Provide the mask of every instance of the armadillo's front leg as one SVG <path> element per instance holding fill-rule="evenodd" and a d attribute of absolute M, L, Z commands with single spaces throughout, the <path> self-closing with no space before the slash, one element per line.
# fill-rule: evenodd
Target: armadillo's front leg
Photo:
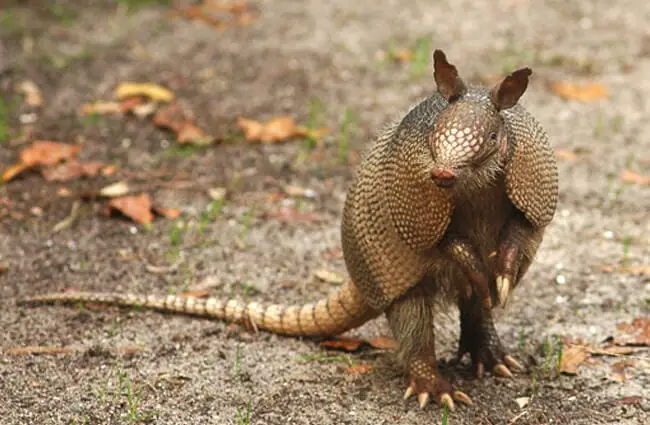
<path fill-rule="evenodd" d="M 431 397 L 453 410 L 455 400 L 468 404 L 472 403 L 470 398 L 463 392 L 454 390 L 450 384 L 439 375 L 435 354 L 435 341 L 434 334 L 432 300 L 423 287 L 419 285 L 411 289 L 403 296 L 392 304 L 386 311 L 388 321 L 394 335 L 398 342 L 397 353 L 399 361 L 407 368 L 410 380 L 404 398 L 407 399 L 416 393 L 421 409 L 427 405 Z"/>
<path fill-rule="evenodd" d="M 534 228 L 522 215 L 519 214 L 508 221 L 502 232 L 497 255 L 497 262 L 496 285 L 498 302 L 503 308 L 511 291 L 521 278 L 526 271 L 541 241 L 542 230 Z"/>
<path fill-rule="evenodd" d="M 482 308 L 479 298 L 475 295 L 470 298 L 459 297 L 461 332 L 458 354 L 459 362 L 466 353 L 470 354 L 475 373 L 478 377 L 482 377 L 486 368 L 496 374 L 507 377 L 513 376 L 510 370 L 520 371 L 524 368 L 512 357 L 506 354 L 493 323 L 491 311 Z"/>
<path fill-rule="evenodd" d="M 488 310 L 492 308 L 492 301 L 490 293 L 488 271 L 479 256 L 477 251 L 468 241 L 455 237 L 448 237 L 441 245 L 443 251 L 452 258 L 455 263 L 458 264 L 467 276 L 471 286 L 470 291 L 468 291 L 468 298 L 475 292 L 479 295 L 483 307 Z"/>

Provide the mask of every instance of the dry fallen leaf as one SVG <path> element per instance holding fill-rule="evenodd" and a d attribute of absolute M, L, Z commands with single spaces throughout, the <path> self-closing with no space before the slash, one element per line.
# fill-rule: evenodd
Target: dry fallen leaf
<path fill-rule="evenodd" d="M 359 364 L 347 368 L 345 369 L 345 373 L 356 375 L 364 374 L 372 370 L 373 370 L 373 366 L 370 364 Z"/>
<path fill-rule="evenodd" d="M 134 221 L 141 224 L 147 224 L 151 222 L 154 217 L 151 211 L 152 204 L 151 197 L 147 194 L 142 194 L 138 196 L 127 196 L 111 199 L 108 205 L 109 212 L 113 210 L 119 211 L 122 214 L 130 218 Z"/>
<path fill-rule="evenodd" d="M 616 338 L 616 344 L 621 345 L 646 346 L 650 346 L 650 317 L 640 317 L 635 319 L 630 323 L 621 323 L 617 325 L 617 328 L 627 334 L 621 338 Z"/>
<path fill-rule="evenodd" d="M 76 160 L 72 160 L 42 170 L 41 172 L 46 181 L 67 181 L 84 176 L 85 177 L 93 177 L 97 175 L 104 165 L 99 162 L 95 162 L 81 163 Z"/>
<path fill-rule="evenodd" d="M 7 182 L 26 170 L 38 166 L 51 166 L 57 164 L 58 162 L 72 158 L 80 151 L 82 147 L 78 145 L 73 145 L 50 141 L 35 141 L 29 146 L 23 149 L 19 154 L 20 162 L 5 169 L 3 173 L 2 180 Z"/>
<path fill-rule="evenodd" d="M 352 352 L 357 350 L 364 344 L 364 340 L 353 338 L 338 338 L 331 340 L 327 340 L 320 343 L 321 347 L 333 349 L 339 349 Z"/>
<path fill-rule="evenodd" d="M 586 361 L 589 357 L 589 353 L 586 347 L 582 345 L 569 345 L 564 348 L 560 364 L 560 372 L 573 375 L 576 375 L 578 370 L 579 366 Z"/>
<path fill-rule="evenodd" d="M 650 185 L 650 176 L 644 176 L 637 173 L 629 169 L 623 169 L 620 174 L 621 182 L 628 184 L 633 184 Z"/>
<path fill-rule="evenodd" d="M 276 220 L 280 222 L 320 222 L 324 221 L 324 217 L 320 215 L 315 213 L 305 212 L 299 212 L 296 208 L 286 207 L 282 207 L 275 211 L 264 212 L 264 218 L 271 218 Z"/>
<path fill-rule="evenodd" d="M 327 129 L 310 130 L 302 127 L 298 127 L 291 117 L 277 117 L 265 123 L 240 117 L 237 121 L 237 125 L 244 133 L 247 140 L 252 141 L 259 141 L 263 143 L 274 143 L 288 140 L 294 137 L 310 137 L 317 140 L 321 138 L 327 133 Z"/>
<path fill-rule="evenodd" d="M 181 210 L 176 208 L 170 208 L 154 207 L 154 211 L 161 216 L 166 217 L 164 218 L 174 219 L 180 216 L 181 212 Z"/>
<path fill-rule="evenodd" d="M 17 356 L 37 354 L 72 354 L 75 350 L 71 348 L 64 347 L 44 346 L 24 346 L 22 347 L 13 347 L 5 349 L 4 352 L 5 354 L 13 356 Z"/>
<path fill-rule="evenodd" d="M 119 114 L 123 113 L 122 107 L 120 103 L 112 101 L 99 101 L 90 103 L 83 105 L 79 113 L 84 116 L 93 114 L 98 115 Z"/>
<path fill-rule="evenodd" d="M 190 290 L 176 294 L 176 296 L 181 297 L 205 298 L 209 297 L 210 293 L 209 291 L 205 290 Z"/>
<path fill-rule="evenodd" d="M 81 146 L 49 141 L 35 141 L 34 143 L 20 152 L 20 158 L 21 162 L 28 166 L 43 165 L 48 166 L 53 165 L 63 160 L 67 160 L 75 156 L 82 148 Z"/>
<path fill-rule="evenodd" d="M 583 102 L 590 102 L 606 98 L 609 96 L 606 88 L 604 85 L 595 83 L 582 85 L 568 82 L 557 81 L 552 83 L 551 87 L 554 93 L 565 99 L 572 100 L 577 100 Z"/>
<path fill-rule="evenodd" d="M 9 267 L 5 264 L 0 264 L 0 274 L 6 273 L 9 269 Z"/>
<path fill-rule="evenodd" d="M 636 367 L 636 362 L 629 360 L 622 360 L 611 365 L 611 369 L 615 379 L 619 382 L 624 382 L 627 378 L 625 371 L 626 368 L 631 367 Z"/>
<path fill-rule="evenodd" d="M 118 100 L 123 100 L 127 98 L 138 96 L 143 96 L 159 102 L 169 102 L 174 99 L 174 93 L 168 89 L 159 85 L 151 83 L 140 83 L 127 82 L 119 84 L 115 91 L 115 95 Z"/>
<path fill-rule="evenodd" d="M 19 162 L 19 163 L 9 166 L 3 171 L 2 177 L 2 181 L 6 183 L 11 180 L 16 176 L 30 168 L 30 167 L 23 163 Z"/>
<path fill-rule="evenodd" d="M 325 282 L 333 284 L 340 284 L 344 282 L 344 278 L 340 275 L 336 273 L 329 271 L 325 269 L 320 269 L 314 272 L 315 277 Z"/>
<path fill-rule="evenodd" d="M 574 152 L 562 149 L 556 149 L 555 153 L 557 158 L 563 160 L 572 160 L 576 159 L 577 156 Z"/>
<path fill-rule="evenodd" d="M 166 107 L 159 109 L 153 117 L 152 121 L 156 126 L 170 130 L 175 133 L 179 144 L 191 144 L 199 146 L 204 146 L 210 144 L 215 141 L 215 138 L 207 134 L 190 120 L 185 117 L 185 113 L 181 111 L 178 105 L 174 103 Z"/>
<path fill-rule="evenodd" d="M 378 337 L 372 338 L 367 340 L 367 343 L 371 346 L 376 349 L 382 349 L 389 350 L 395 348 L 397 345 L 397 341 L 391 338 L 385 337 Z"/>
<path fill-rule="evenodd" d="M 286 194 L 290 196 L 301 197 L 312 198 L 316 197 L 316 193 L 314 190 L 291 185 L 287 185 L 282 188 Z"/>
<path fill-rule="evenodd" d="M 198 146 L 203 146 L 211 144 L 214 140 L 214 138 L 207 134 L 202 130 L 198 127 L 189 121 L 186 121 L 179 130 L 177 134 L 177 139 L 179 144 L 190 144 Z"/>
<path fill-rule="evenodd" d="M 17 91 L 25 95 L 25 102 L 30 106 L 37 107 L 42 105 L 43 101 L 42 95 L 40 90 L 37 85 L 33 81 L 25 80 L 19 84 L 16 88 Z"/>
<path fill-rule="evenodd" d="M 129 187 L 127 181 L 121 181 L 112 184 L 101 189 L 99 193 L 101 197 L 102 196 L 112 198 L 123 196 L 129 193 Z"/>

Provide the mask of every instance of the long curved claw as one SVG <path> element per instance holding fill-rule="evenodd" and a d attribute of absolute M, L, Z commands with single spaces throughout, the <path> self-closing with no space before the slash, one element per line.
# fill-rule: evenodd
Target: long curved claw
<path fill-rule="evenodd" d="M 503 308 L 506 306 L 507 299 L 509 295 L 511 287 L 511 280 L 509 276 L 505 275 L 499 275 L 496 279 L 496 284 L 497 288 L 499 305 Z"/>
<path fill-rule="evenodd" d="M 511 378 L 514 376 L 513 375 L 507 367 L 503 364 L 498 364 L 494 366 L 493 371 L 496 375 L 499 375 L 503 377 Z"/>
<path fill-rule="evenodd" d="M 444 406 L 444 405 L 448 405 L 447 406 L 450 411 L 454 411 L 455 409 L 455 405 L 452 398 L 448 393 L 445 393 L 440 396 L 440 404 Z"/>
<path fill-rule="evenodd" d="M 406 390 L 403 398 L 404 400 L 408 400 L 415 392 L 415 390 L 414 386 L 410 385 Z"/>
<path fill-rule="evenodd" d="M 418 401 L 421 409 L 424 409 L 428 403 L 430 399 L 430 397 L 429 393 L 425 393 L 427 392 L 418 394 Z"/>
<path fill-rule="evenodd" d="M 453 399 L 468 405 L 473 405 L 473 402 L 469 396 L 465 393 L 457 390 L 453 392 Z"/>
<path fill-rule="evenodd" d="M 520 372 L 524 370 L 524 367 L 515 359 L 511 356 L 509 355 L 505 355 L 503 360 L 509 368 L 514 370 Z"/>
<path fill-rule="evenodd" d="M 476 365 L 476 375 L 478 379 L 482 379 L 484 375 L 484 372 L 485 368 L 483 363 L 482 362 L 478 362 Z"/>

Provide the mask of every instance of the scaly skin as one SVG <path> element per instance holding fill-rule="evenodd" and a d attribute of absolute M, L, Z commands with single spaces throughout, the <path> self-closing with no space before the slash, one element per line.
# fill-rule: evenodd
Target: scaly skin
<path fill-rule="evenodd" d="M 246 304 L 231 300 L 82 293 L 53 294 L 29 298 L 26 302 L 86 301 L 139 306 L 245 323 L 254 328 L 287 335 L 330 336 L 344 332 L 384 313 L 398 342 L 397 356 L 410 377 L 406 397 L 416 394 L 422 408 L 432 399 L 454 408 L 454 400 L 470 404 L 468 395 L 451 387 L 438 373 L 433 332 L 435 306 L 457 304 L 461 311 L 461 337 L 459 353 L 470 352 L 477 372 L 487 368 L 506 377 L 518 364 L 504 352 L 493 325 L 490 308 L 503 304 L 522 278 L 534 257 L 556 208 L 558 184 L 556 160 L 543 127 L 517 102 L 526 89 L 531 72 L 527 67 L 514 72 L 492 88 L 467 86 L 440 50 L 434 51 L 434 76 L 438 91 L 409 110 L 405 116 L 388 127 L 366 152 L 349 187 L 343 211 L 341 234 L 343 255 L 352 282 L 324 300 L 302 306 Z"/>

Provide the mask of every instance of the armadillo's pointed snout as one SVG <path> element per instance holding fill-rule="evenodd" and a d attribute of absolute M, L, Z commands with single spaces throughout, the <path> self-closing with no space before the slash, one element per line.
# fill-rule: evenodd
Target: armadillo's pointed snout
<path fill-rule="evenodd" d="M 432 169 L 431 174 L 431 178 L 436 184 L 438 186 L 442 188 L 449 188 L 453 186 L 456 180 L 457 176 L 456 172 L 452 169 L 448 168 L 436 168 L 438 167 Z"/>

